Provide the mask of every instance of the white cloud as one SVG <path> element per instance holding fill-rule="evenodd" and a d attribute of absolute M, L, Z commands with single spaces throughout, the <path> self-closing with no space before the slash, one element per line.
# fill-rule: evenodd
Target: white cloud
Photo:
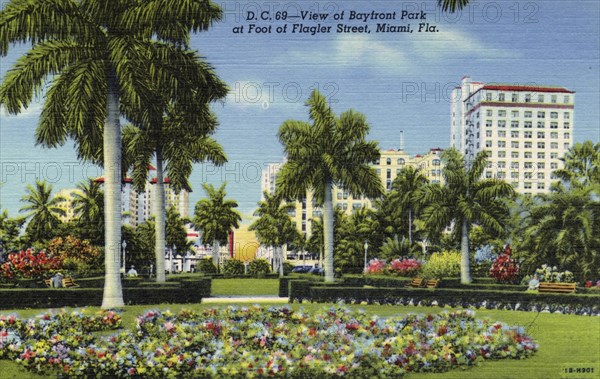
<path fill-rule="evenodd" d="M 43 105 L 41 102 L 35 102 L 31 104 L 26 108 L 22 108 L 20 113 L 16 115 L 10 114 L 8 112 L 4 105 L 0 107 L 0 117 L 4 118 L 17 119 L 17 118 L 21 119 L 25 119 L 38 118 L 41 113 Z"/>
<path fill-rule="evenodd" d="M 428 59 L 455 58 L 461 58 L 467 56 L 474 58 L 491 58 L 514 57 L 520 55 L 515 51 L 513 51 L 491 47 L 480 41 L 475 37 L 470 36 L 465 33 L 456 30 L 454 31 L 447 31 L 436 33 L 429 33 L 423 34 L 424 38 L 420 38 L 412 39 L 412 49 L 419 55 Z"/>

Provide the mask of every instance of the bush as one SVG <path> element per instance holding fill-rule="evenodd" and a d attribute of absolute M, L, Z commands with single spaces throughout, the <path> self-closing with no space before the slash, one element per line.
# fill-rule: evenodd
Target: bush
<path fill-rule="evenodd" d="M 54 256 L 43 251 L 37 253 L 30 249 L 16 253 L 10 253 L 6 262 L 0 266 L 0 273 L 8 279 L 22 278 L 41 279 L 48 276 L 57 270 L 61 270 L 63 262 L 62 258 L 58 256 Z"/>
<path fill-rule="evenodd" d="M 401 276 L 408 277 L 417 275 L 421 268 L 421 263 L 415 259 L 396 259 L 390 262 L 389 268 L 389 272 L 396 275 Z"/>
<path fill-rule="evenodd" d="M 459 277 L 461 268 L 461 253 L 456 251 L 445 251 L 441 253 L 434 253 L 423 266 L 422 271 L 424 277 L 429 278 L 436 278 L 440 279 L 446 277 Z"/>
<path fill-rule="evenodd" d="M 284 262 L 283 267 L 284 275 L 286 275 L 290 274 L 292 270 L 295 266 L 292 263 L 288 262 Z"/>
<path fill-rule="evenodd" d="M 519 266 L 516 261 L 511 258 L 512 252 L 510 245 L 507 245 L 504 250 L 502 254 L 497 257 L 494 261 L 489 271 L 491 276 L 495 279 L 500 282 L 513 282 L 517 279 L 519 272 Z"/>
<path fill-rule="evenodd" d="M 267 274 L 271 271 L 271 267 L 269 263 L 266 259 L 254 259 L 249 263 L 248 268 L 248 274 L 255 276 L 263 275 Z"/>
<path fill-rule="evenodd" d="M 386 263 L 384 260 L 376 259 L 376 258 L 370 260 L 367 267 L 367 273 L 370 274 L 383 274 L 386 267 Z"/>
<path fill-rule="evenodd" d="M 197 267 L 198 271 L 206 274 L 210 274 L 217 273 L 218 271 L 217 267 L 213 264 L 212 259 L 213 258 L 204 258 L 198 262 Z"/>
<path fill-rule="evenodd" d="M 245 266 L 243 262 L 237 259 L 229 259 L 224 261 L 222 272 L 227 275 L 243 275 L 245 270 Z"/>

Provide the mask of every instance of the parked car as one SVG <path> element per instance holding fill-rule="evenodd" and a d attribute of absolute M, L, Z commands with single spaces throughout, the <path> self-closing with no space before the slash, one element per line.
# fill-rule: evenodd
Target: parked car
<path fill-rule="evenodd" d="M 313 267 L 307 272 L 316 275 L 323 275 L 324 273 L 324 269 L 320 267 Z"/>
<path fill-rule="evenodd" d="M 295 265 L 291 271 L 293 273 L 306 273 L 314 267 L 307 265 L 297 265 L 296 267 Z"/>

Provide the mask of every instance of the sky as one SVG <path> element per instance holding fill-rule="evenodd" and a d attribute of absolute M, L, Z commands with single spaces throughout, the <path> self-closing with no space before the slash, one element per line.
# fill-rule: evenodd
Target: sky
<path fill-rule="evenodd" d="M 247 221 L 260 199 L 260 172 L 267 164 L 283 161 L 283 149 L 276 136 L 280 125 L 287 119 L 308 121 L 308 110 L 304 104 L 311 91 L 316 88 L 324 94 L 337 114 L 351 108 L 365 114 L 371 127 L 368 139 L 377 140 L 381 149 L 399 148 L 401 130 L 404 136 L 404 148 L 411 154 L 425 153 L 431 148 L 448 148 L 450 139 L 450 92 L 466 74 L 476 81 L 499 83 L 553 85 L 575 91 L 574 142 L 600 141 L 600 3 L 596 0 L 566 1 L 474 1 L 461 13 L 447 14 L 438 9 L 436 0 L 412 1 L 326 1 L 278 2 L 216 1 L 224 10 L 224 18 L 209 30 L 193 36 L 191 46 L 212 65 L 231 90 L 225 101 L 212 105 L 220 125 L 215 137 L 223 146 L 230 162 L 220 169 L 210 165 L 196 165 L 190 179 L 193 190 L 189 200 L 191 213 L 196 202 L 205 196 L 201 184 L 205 182 L 219 185 L 226 180 L 228 195 L 239 203 L 239 208 Z M 85 178 L 101 176 L 101 168 L 77 161 L 72 143 L 57 149 L 43 149 L 34 145 L 34 134 L 43 100 L 43 95 L 16 117 L 0 109 L 0 208 L 8 210 L 11 216 L 17 216 L 26 187 L 37 179 L 46 179 L 56 190 L 74 187 Z M 2 78 L 27 47 L 16 46 L 0 62 L 0 74 Z M 350 20 L 351 14 L 372 13 L 396 13 L 396 21 Z M 376 33 L 376 25 L 382 22 L 401 26 L 411 25 L 412 33 Z M 291 33 L 294 23 L 332 28 L 330 33 Z M 336 33 L 338 23 L 353 27 L 369 26 L 370 33 Z M 317 21 L 291 18 L 304 12 L 327 13 L 327 20 Z M 251 24 L 272 29 L 270 34 L 247 33 Z M 418 32 L 419 23 L 429 23 L 435 32 Z M 425 20 L 401 19 L 404 10 Z M 247 20 L 249 12 L 268 20 Z M 287 23 L 287 33 L 277 33 Z M 343 12 L 343 20 L 332 20 Z M 243 27 L 243 33 L 233 33 Z"/>

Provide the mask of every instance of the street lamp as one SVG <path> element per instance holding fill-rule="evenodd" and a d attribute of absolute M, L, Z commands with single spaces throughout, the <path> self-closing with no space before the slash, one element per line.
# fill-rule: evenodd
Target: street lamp
<path fill-rule="evenodd" d="M 121 270 L 124 275 L 126 272 L 126 248 L 127 244 L 126 240 L 123 240 L 122 245 L 122 261 L 123 261 Z"/>
<path fill-rule="evenodd" d="M 366 274 L 367 270 L 367 259 L 368 245 L 368 241 L 365 241 L 364 246 L 365 255 L 364 256 L 364 271 Z"/>

